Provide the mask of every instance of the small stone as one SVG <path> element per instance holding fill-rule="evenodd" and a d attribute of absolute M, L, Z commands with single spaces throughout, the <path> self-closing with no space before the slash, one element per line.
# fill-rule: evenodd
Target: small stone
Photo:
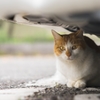
<path fill-rule="evenodd" d="M 34 92 L 34 95 L 38 95 L 39 92 Z"/>

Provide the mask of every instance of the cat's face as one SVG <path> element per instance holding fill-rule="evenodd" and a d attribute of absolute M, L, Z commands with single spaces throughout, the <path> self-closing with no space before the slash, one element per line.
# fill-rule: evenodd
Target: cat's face
<path fill-rule="evenodd" d="M 68 35 L 67 34 L 65 35 L 61 35 L 56 32 L 52 30 L 52 33 L 54 37 L 55 42 L 54 51 L 57 57 L 59 57 L 65 60 L 70 60 L 70 61 L 75 59 L 80 56 L 80 54 L 84 51 L 86 47 L 83 35 L 83 31 L 81 30 L 78 31 L 74 33 L 72 33 Z"/>

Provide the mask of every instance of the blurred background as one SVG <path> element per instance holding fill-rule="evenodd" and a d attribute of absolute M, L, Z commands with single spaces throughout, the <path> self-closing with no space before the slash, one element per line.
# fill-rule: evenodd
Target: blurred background
<path fill-rule="evenodd" d="M 55 72 L 55 59 L 53 51 L 54 42 L 53 41 L 53 37 L 51 31 L 51 29 L 38 27 L 34 26 L 35 27 L 21 24 L 14 23 L 10 21 L 5 21 L 1 20 L 0 23 L 0 80 L 1 88 L 7 88 L 8 85 L 4 85 L 7 84 L 7 83 L 12 85 L 17 85 L 20 83 L 27 82 L 30 80 L 37 79 L 45 77 L 50 76 Z"/>
<path fill-rule="evenodd" d="M 59 0 L 28 0 L 0 0 L 0 82 L 1 88 L 6 88 L 12 85 L 15 85 L 23 82 L 27 82 L 32 80 L 50 76 L 53 75 L 56 69 L 55 67 L 56 63 L 53 51 L 54 43 L 53 37 L 51 31 L 52 28 L 61 34 L 68 34 L 76 31 L 80 28 L 82 28 L 84 32 L 84 35 L 88 36 L 94 40 L 99 46 L 100 44 L 100 1 L 98 0 L 86 0 L 82 1 L 78 0 L 74 1 L 70 0 L 63 0 L 63 2 Z M 11 84 L 9 86 L 6 84 Z"/>
<path fill-rule="evenodd" d="M 51 30 L 49 29 L 38 27 L 34 26 L 34 27 L 26 25 L 18 24 L 7 21 L 0 21 L 0 52 L 1 56 L 3 54 L 8 54 L 25 55 L 37 55 L 42 53 L 43 54 L 53 54 L 53 37 L 51 33 Z"/>

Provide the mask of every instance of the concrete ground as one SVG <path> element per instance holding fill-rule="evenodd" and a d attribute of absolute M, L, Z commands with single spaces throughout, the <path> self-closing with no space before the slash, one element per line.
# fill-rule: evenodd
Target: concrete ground
<path fill-rule="evenodd" d="M 0 90 L 1 88 L 0 93 L 0 100 L 18 100 L 16 99 L 22 98 L 22 96 L 31 94 L 35 91 L 41 90 L 41 88 L 29 88 L 24 84 L 26 83 L 33 80 L 45 77 L 51 76 L 55 71 L 55 57 L 52 55 L 41 55 L 37 56 L 4 56 L 0 57 Z"/>
<path fill-rule="evenodd" d="M 55 71 L 55 57 L 52 55 L 39 55 L 37 56 L 4 56 L 0 57 L 0 100 L 25 100 L 26 96 L 31 95 L 35 92 L 45 89 L 44 87 L 27 87 L 25 84 L 30 81 L 37 79 L 44 78 L 42 77 L 47 77 L 53 75 Z M 100 97 L 100 94 L 84 94 L 80 95 L 76 95 L 74 98 L 74 100 L 90 100 L 91 97 L 91 100 L 100 100 L 99 95 Z M 91 91 L 94 91 L 95 89 L 96 88 L 90 88 L 87 90 L 91 89 Z M 96 91 L 100 91 L 100 89 L 97 89 L 98 90 Z"/>
<path fill-rule="evenodd" d="M 40 55 L 38 56 L 4 56 L 0 57 L 0 80 L 2 81 L 9 80 L 13 81 L 22 80 L 32 80 L 41 78 L 46 77 L 52 75 L 55 71 L 55 57 L 52 55 Z"/>
<path fill-rule="evenodd" d="M 29 56 L 1 56 L 0 59 L 0 100 L 24 100 L 23 97 L 25 97 L 27 95 L 31 94 L 36 91 L 43 89 L 45 88 L 37 88 L 33 87 L 29 88 L 30 87 L 25 86 L 25 83 L 30 82 L 28 81 L 36 80 L 41 78 L 50 76 L 54 74 L 55 70 L 55 57 L 52 55 L 53 53 L 51 55 L 47 55 L 47 53 L 45 53 L 47 49 L 45 47 L 45 51 L 43 48 L 44 53 L 43 54 L 45 55 Z M 79 95 L 75 97 L 75 100 L 82 100 L 80 99 L 81 97 L 85 100 L 89 100 L 89 94 L 88 96 L 84 95 L 84 97 Z M 99 97 L 98 99 L 96 94 L 95 96 L 94 94 L 90 96 L 92 96 L 97 98 L 93 100 L 99 100 Z M 100 42 L 97 41 L 97 44 L 100 44 Z M 53 45 L 52 44 L 50 48 L 52 48 Z M 41 49 L 37 49 L 40 50 L 39 53 L 41 50 Z M 51 49 L 50 51 L 52 51 Z"/>

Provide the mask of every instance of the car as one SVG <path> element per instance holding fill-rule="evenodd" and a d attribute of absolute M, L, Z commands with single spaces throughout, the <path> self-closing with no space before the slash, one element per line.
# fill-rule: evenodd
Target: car
<path fill-rule="evenodd" d="M 100 1 L 98 0 L 86 0 L 82 1 L 78 0 L 72 1 L 74 0 L 62 0 L 64 1 L 58 0 L 22 0 L 0 0 L 0 19 L 14 22 L 15 23 L 20 23 L 30 25 L 36 25 L 40 27 L 46 27 L 50 26 L 55 27 L 53 26 L 58 26 L 62 27 L 65 31 L 68 30 L 72 32 L 74 32 L 81 28 L 85 31 L 84 32 L 97 35 L 98 37 L 100 34 Z"/>

